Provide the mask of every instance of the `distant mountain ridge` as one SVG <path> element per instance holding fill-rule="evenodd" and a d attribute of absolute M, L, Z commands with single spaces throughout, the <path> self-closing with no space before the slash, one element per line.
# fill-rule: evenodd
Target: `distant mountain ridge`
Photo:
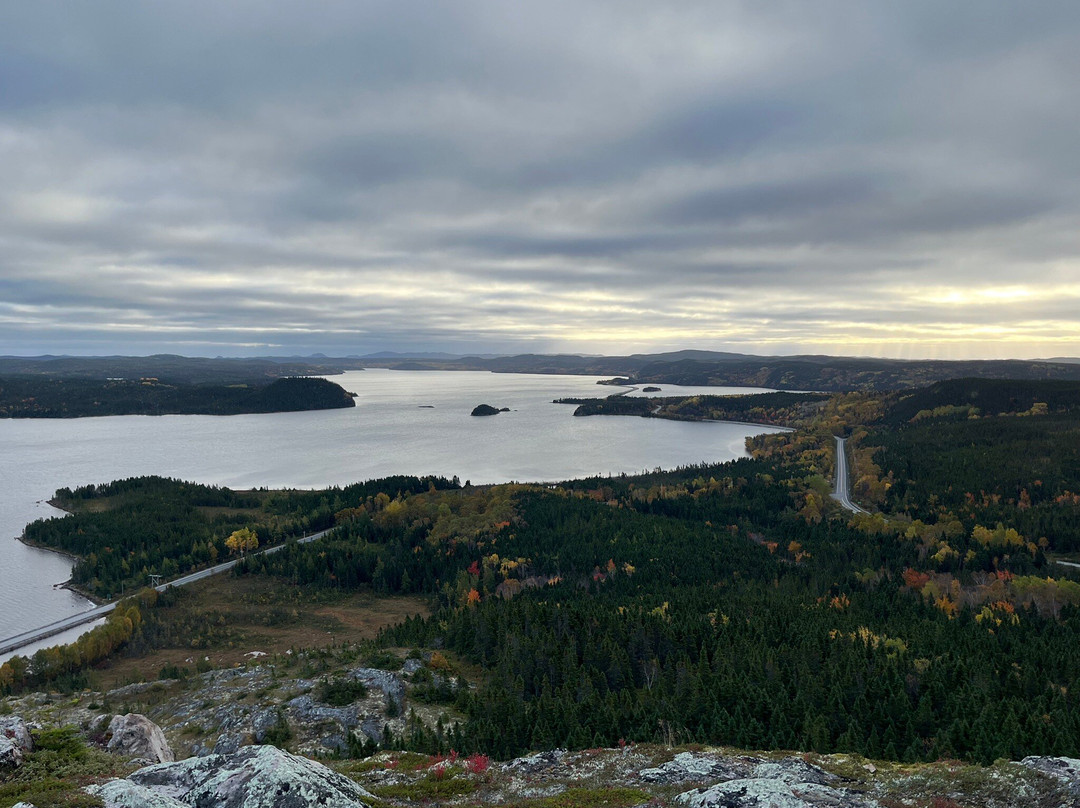
<path fill-rule="evenodd" d="M 924 386 L 949 379 L 963 378 L 1035 380 L 1080 380 L 1080 360 L 910 360 L 816 355 L 766 356 L 698 350 L 682 351 L 622 356 L 598 356 L 575 354 L 539 354 L 459 356 L 437 352 L 415 353 L 385 351 L 365 356 L 331 357 L 316 355 L 305 357 L 191 358 L 165 354 L 145 357 L 0 357 L 0 378 L 20 376 L 97 379 L 135 379 L 151 377 L 175 383 L 255 383 L 290 376 L 326 376 L 371 366 L 405 371 L 454 370 L 623 377 L 636 384 L 659 383 L 704 386 L 741 386 L 833 392 L 897 390 Z"/>

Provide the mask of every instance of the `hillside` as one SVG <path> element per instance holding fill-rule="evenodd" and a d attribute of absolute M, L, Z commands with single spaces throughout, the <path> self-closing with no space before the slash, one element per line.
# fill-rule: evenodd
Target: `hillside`
<path fill-rule="evenodd" d="M 168 383 L 193 385 L 210 384 L 264 384 L 274 379 L 293 376 L 319 376 L 341 373 L 340 364 L 328 364 L 326 358 L 222 358 L 188 357 L 166 354 L 147 356 L 108 356 L 104 357 L 76 356 L 0 357 L 0 377 L 23 377 L 57 379 L 118 380 L 137 380 L 151 378 Z"/>
<path fill-rule="evenodd" d="M 996 761 L 1071 756 L 1080 745 L 1080 580 L 1055 554 L 1076 551 L 1080 480 L 1080 417 L 1062 384 L 966 381 L 896 394 L 853 393 L 659 399 L 661 417 L 737 417 L 794 428 L 749 439 L 750 459 L 645 474 L 573 480 L 553 485 L 460 486 L 456 480 L 398 477 L 320 491 L 236 492 L 156 479 L 138 479 L 56 493 L 76 514 L 27 528 L 35 542 L 79 553 L 78 579 L 99 592 L 138 586 L 149 573 L 172 575 L 229 553 L 228 533 L 245 525 L 261 538 L 336 526 L 320 540 L 242 559 L 232 574 L 160 595 L 141 593 L 78 643 L 0 665 L 0 687 L 21 711 L 36 690 L 101 693 L 83 701 L 150 713 L 183 752 L 226 751 L 268 737 L 298 753 L 347 757 L 343 772 L 381 772 L 402 754 L 476 756 L 507 762 L 538 751 L 578 762 L 600 749 L 650 749 L 651 765 L 670 760 L 671 747 L 800 750 L 820 767 L 858 761 L 849 781 L 816 783 L 869 795 L 881 806 L 1069 805 L 1042 777 Z M 409 800 L 415 786 L 431 799 L 538 800 L 562 791 L 490 794 L 466 778 L 449 787 L 433 776 L 393 780 L 379 800 Z M 851 515 L 829 499 L 835 434 L 848 434 L 854 498 L 873 512 Z M 768 755 L 737 752 L 714 782 L 750 780 Z M 664 802 L 685 791 L 650 791 L 637 767 L 611 781 Z M 885 791 L 875 772 L 891 772 L 895 783 L 937 782 L 929 791 Z M 862 805 L 849 795 L 822 792 L 837 805 Z M 126 682 L 169 682 L 117 692 Z M 542 767 L 530 787 L 550 782 Z"/>
<path fill-rule="evenodd" d="M 642 805 L 708 808 L 1067 808 L 1078 803 L 1080 768 L 1072 759 L 1033 757 L 982 766 L 946 761 L 924 764 L 900 764 L 849 755 L 753 751 L 722 747 L 623 743 L 615 748 L 543 751 L 501 762 L 484 755 L 434 754 L 387 750 L 358 761 L 315 755 L 321 741 L 380 714 L 390 698 L 399 698 L 403 708 L 425 710 L 415 679 L 432 675 L 431 659 L 411 658 L 396 672 L 353 665 L 342 669 L 356 683 L 371 682 L 366 693 L 346 703 L 306 691 L 316 680 L 296 678 L 295 665 L 316 662 L 309 654 L 296 661 L 276 658 L 182 680 L 171 679 L 82 694 L 58 704 L 43 705 L 41 695 L 4 703 L 14 714 L 0 725 L 20 732 L 24 719 L 38 725 L 21 767 L 0 765 L 0 800 L 33 799 L 34 805 L 181 808 L 306 808 L 320 805 L 341 808 L 408 808 L 419 805 L 520 806 L 524 808 L 631 808 Z M 210 729 L 223 722 L 230 728 L 219 734 Z M 168 761 L 145 767 L 146 757 Z M 162 723 L 160 729 L 141 715 Z"/>
<path fill-rule="evenodd" d="M 543 355 L 530 354 L 483 359 L 475 357 L 445 360 L 429 359 L 422 364 L 423 369 L 483 370 L 512 373 L 578 374 L 627 377 L 632 384 L 659 383 L 701 386 L 746 386 L 790 390 L 840 391 L 885 391 L 918 387 L 942 380 L 968 377 L 1031 380 L 1053 379 L 1080 380 L 1080 366 L 1074 362 L 1010 360 L 960 361 L 901 360 L 860 357 L 798 356 L 763 356 L 707 351 L 680 351 L 671 353 L 622 356 Z M 385 359 L 370 361 L 369 366 L 405 369 L 420 369 L 415 363 Z"/>
<path fill-rule="evenodd" d="M 0 357 L 0 378 L 23 377 L 56 379 L 137 380 L 149 378 L 172 384 L 259 384 L 275 378 L 290 376 L 325 376 L 372 366 L 406 371 L 465 370 L 511 373 L 567 374 L 628 377 L 633 384 L 660 383 L 694 385 L 767 387 L 780 390 L 849 391 L 885 391 L 922 387 L 941 380 L 965 378 L 1036 380 L 1080 380 L 1080 364 L 1071 360 L 1039 360 L 929 361 L 810 355 L 794 356 L 761 356 L 715 351 L 688 350 L 663 353 L 608 356 L 524 354 L 509 356 L 452 356 L 433 353 L 414 355 L 373 355 L 365 357 L 263 357 L 236 359 L 191 358 L 171 355 L 95 357 Z"/>

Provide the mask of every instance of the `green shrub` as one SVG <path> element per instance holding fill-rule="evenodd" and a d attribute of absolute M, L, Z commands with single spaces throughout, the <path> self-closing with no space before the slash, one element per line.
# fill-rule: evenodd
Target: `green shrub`
<path fill-rule="evenodd" d="M 366 697 L 368 693 L 366 686 L 361 681 L 341 678 L 326 678 L 316 688 L 315 695 L 317 700 L 332 706 L 346 706 Z"/>

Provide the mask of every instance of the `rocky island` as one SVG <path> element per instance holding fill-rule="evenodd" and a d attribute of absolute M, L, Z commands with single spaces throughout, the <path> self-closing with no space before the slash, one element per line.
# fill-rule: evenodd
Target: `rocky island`
<path fill-rule="evenodd" d="M 490 416 L 499 414 L 501 412 L 508 412 L 510 408 L 498 408 L 485 404 L 480 404 L 475 407 L 470 414 L 473 416 Z"/>

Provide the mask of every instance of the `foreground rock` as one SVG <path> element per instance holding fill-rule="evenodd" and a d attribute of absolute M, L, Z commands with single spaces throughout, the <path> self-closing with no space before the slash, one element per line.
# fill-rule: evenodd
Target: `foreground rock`
<path fill-rule="evenodd" d="M 17 716 L 0 717 L 0 767 L 16 767 L 22 764 L 26 755 L 33 750 L 33 741 L 28 727 L 24 720 Z"/>
<path fill-rule="evenodd" d="M 86 788 L 86 792 L 101 799 L 106 808 L 190 808 L 187 804 L 166 795 L 160 794 L 148 788 L 136 784 L 128 780 L 114 780 L 101 785 L 93 785 Z"/>
<path fill-rule="evenodd" d="M 1080 797 L 1080 759 L 1064 757 L 1027 756 L 1021 760 L 1021 765 L 1049 776 L 1061 782 L 1073 796 Z"/>
<path fill-rule="evenodd" d="M 366 790 L 347 778 L 314 761 L 288 753 L 271 746 L 249 746 L 232 755 L 215 755 L 150 766 L 136 771 L 125 781 L 114 781 L 98 788 L 96 793 L 105 800 L 106 808 L 126 808 L 130 805 L 203 808 L 304 808 L 323 805 L 327 808 L 370 808 L 372 797 Z M 158 802 L 146 802 L 151 797 Z"/>
<path fill-rule="evenodd" d="M 642 781 L 661 785 L 736 779 L 747 777 L 759 761 L 752 758 L 735 758 L 714 754 L 684 752 L 675 755 L 674 759 L 656 767 L 643 769 L 639 774 Z"/>
<path fill-rule="evenodd" d="M 681 794 L 676 798 L 678 804 L 694 808 L 877 808 L 878 802 L 844 790 L 813 783 L 789 783 L 773 778 L 750 778 L 724 782 L 708 788 L 699 789 Z"/>
<path fill-rule="evenodd" d="M 173 762 L 175 757 L 160 727 L 144 715 L 129 713 L 130 714 L 113 716 L 107 729 L 112 736 L 106 748 L 112 752 L 145 760 L 154 763 Z"/>

